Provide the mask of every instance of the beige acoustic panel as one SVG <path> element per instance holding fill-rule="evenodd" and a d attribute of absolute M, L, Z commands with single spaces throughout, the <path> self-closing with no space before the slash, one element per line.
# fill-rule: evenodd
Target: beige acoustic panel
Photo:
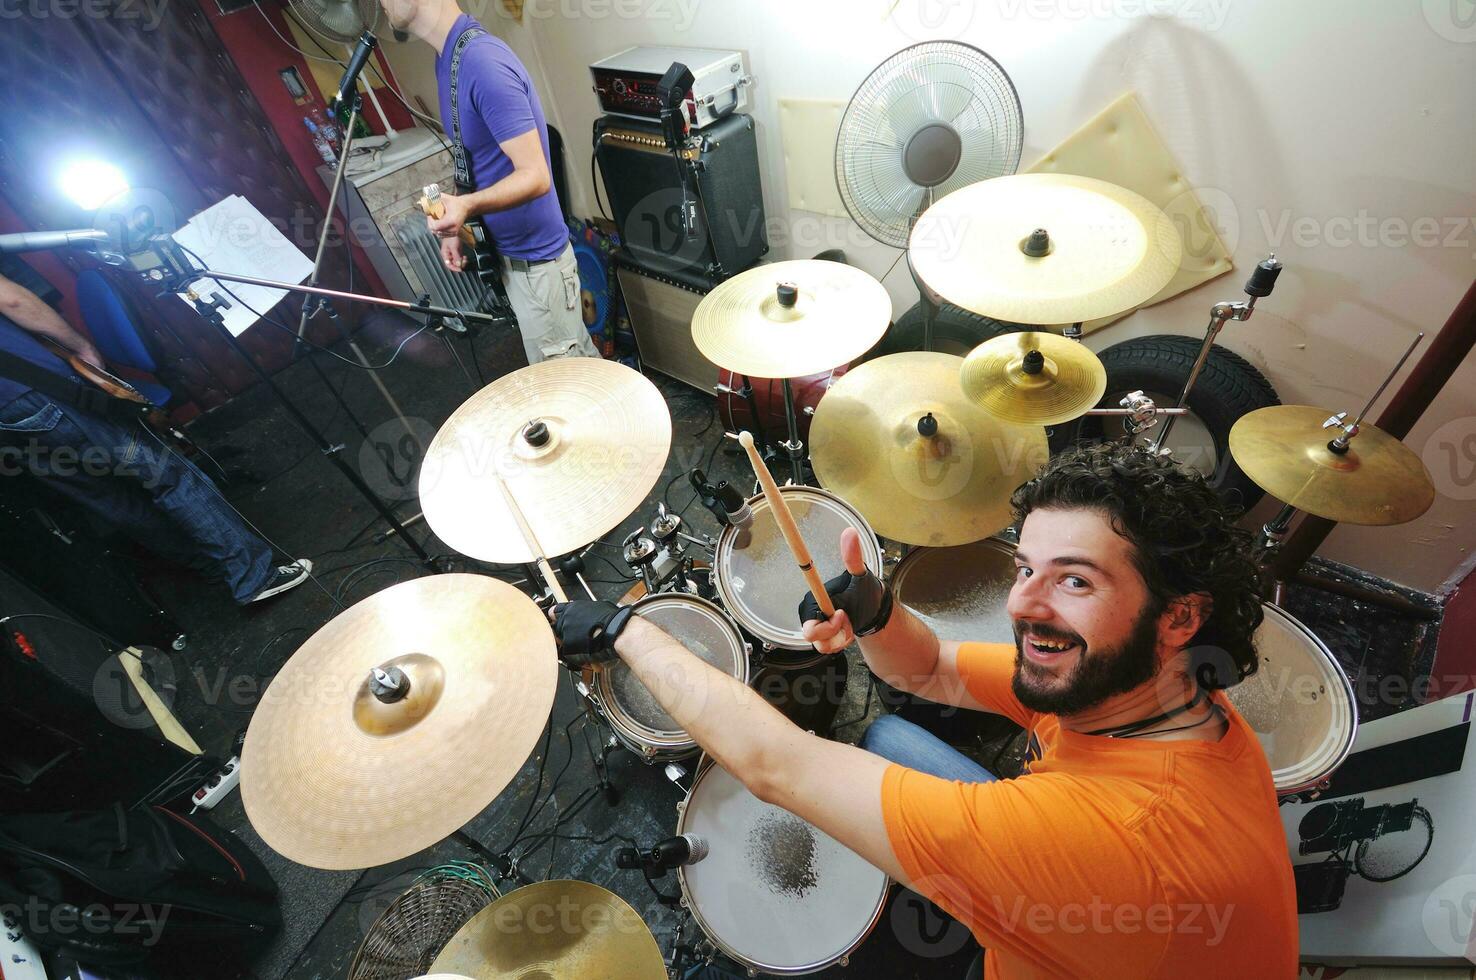
<path fill-rule="evenodd" d="M 779 99 L 780 125 L 789 207 L 842 218 L 848 215 L 838 189 L 835 177 L 835 152 L 837 135 L 846 103 L 842 100 Z"/>
<path fill-rule="evenodd" d="M 698 349 L 692 335 L 692 318 L 704 295 L 660 278 L 655 278 L 619 265 L 617 274 L 643 367 L 655 370 L 709 393 L 717 382 L 718 370 Z"/>
<path fill-rule="evenodd" d="M 1064 173 L 1104 180 L 1141 194 L 1166 212 L 1180 236 L 1184 247 L 1179 269 L 1166 286 L 1141 306 L 1157 304 L 1233 269 L 1232 259 L 1216 229 L 1214 211 L 1205 209 L 1200 198 L 1149 121 L 1135 93 L 1128 92 L 1025 171 L 1029 173 Z M 1084 323 L 1082 332 L 1090 332 L 1134 312 L 1130 311 Z"/>

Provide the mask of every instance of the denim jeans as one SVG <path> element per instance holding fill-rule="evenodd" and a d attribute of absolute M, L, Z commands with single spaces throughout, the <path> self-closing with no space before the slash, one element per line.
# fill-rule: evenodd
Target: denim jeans
<path fill-rule="evenodd" d="M 28 473 L 156 553 L 224 583 L 237 603 L 246 603 L 269 584 L 276 570 L 272 549 L 220 498 L 207 476 L 189 462 L 169 450 L 139 424 L 124 424 L 54 402 L 38 392 L 30 391 L 0 408 L 0 478 Z"/>
<path fill-rule="evenodd" d="M 862 738 L 861 747 L 900 765 L 948 780 L 968 782 L 994 782 L 998 778 L 981 765 L 919 726 L 894 715 L 882 715 L 870 725 Z"/>

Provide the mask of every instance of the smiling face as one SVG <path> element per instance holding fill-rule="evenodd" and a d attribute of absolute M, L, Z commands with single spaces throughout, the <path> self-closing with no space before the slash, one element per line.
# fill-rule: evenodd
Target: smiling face
<path fill-rule="evenodd" d="M 1013 689 L 1022 704 L 1033 710 L 1065 716 L 1093 708 L 1112 696 L 1132 690 L 1155 676 L 1161 663 L 1163 606 L 1149 591 L 1133 560 L 1133 545 L 1114 531 L 1105 514 L 1095 510 L 1046 508 L 1032 511 L 1022 525 L 1016 558 L 1017 576 L 1006 605 L 1014 626 L 1017 650 Z"/>

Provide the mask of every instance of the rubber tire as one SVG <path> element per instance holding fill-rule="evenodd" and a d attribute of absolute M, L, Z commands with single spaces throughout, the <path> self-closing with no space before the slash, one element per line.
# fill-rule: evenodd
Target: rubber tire
<path fill-rule="evenodd" d="M 1230 429 L 1241 416 L 1258 409 L 1281 403 L 1274 388 L 1262 373 L 1238 354 L 1214 344 L 1188 401 L 1187 406 L 1209 433 L 1214 445 L 1218 471 L 1210 481 L 1225 502 L 1248 511 L 1265 493 L 1231 459 L 1228 440 Z M 1202 339 L 1173 335 L 1156 335 L 1132 339 L 1109 347 L 1099 353 L 1107 373 L 1107 389 L 1099 407 L 1118 407 L 1119 398 L 1136 389 L 1167 396 L 1167 404 L 1160 402 L 1160 407 L 1170 407 L 1187 379 L 1200 350 Z M 1075 438 L 1087 441 L 1101 439 L 1106 431 L 1114 437 L 1120 433 L 1115 419 L 1082 418 Z M 1104 430 L 1103 421 L 1114 427 Z M 1143 439 L 1152 438 L 1153 429 Z"/>
<path fill-rule="evenodd" d="M 932 325 L 932 350 L 963 356 L 981 343 L 1001 334 L 1030 328 L 1023 325 L 993 319 L 944 303 L 939 309 Z M 925 315 L 923 303 L 915 304 L 894 321 L 888 331 L 874 347 L 859 359 L 857 363 L 898 352 L 923 350 Z"/>

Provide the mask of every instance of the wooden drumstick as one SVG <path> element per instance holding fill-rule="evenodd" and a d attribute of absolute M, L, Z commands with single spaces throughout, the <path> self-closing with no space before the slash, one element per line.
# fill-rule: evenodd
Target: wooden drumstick
<path fill-rule="evenodd" d="M 526 544 L 535 556 L 535 563 L 557 603 L 568 603 L 568 598 L 549 563 L 535 534 L 522 512 L 510 489 L 498 474 L 496 480 L 509 510 L 518 526 Z"/>
<path fill-rule="evenodd" d="M 752 435 L 747 430 L 739 433 L 738 440 L 745 450 L 775 519 L 824 616 L 828 618 L 836 612 L 792 515 L 769 470 L 756 449 Z"/>

